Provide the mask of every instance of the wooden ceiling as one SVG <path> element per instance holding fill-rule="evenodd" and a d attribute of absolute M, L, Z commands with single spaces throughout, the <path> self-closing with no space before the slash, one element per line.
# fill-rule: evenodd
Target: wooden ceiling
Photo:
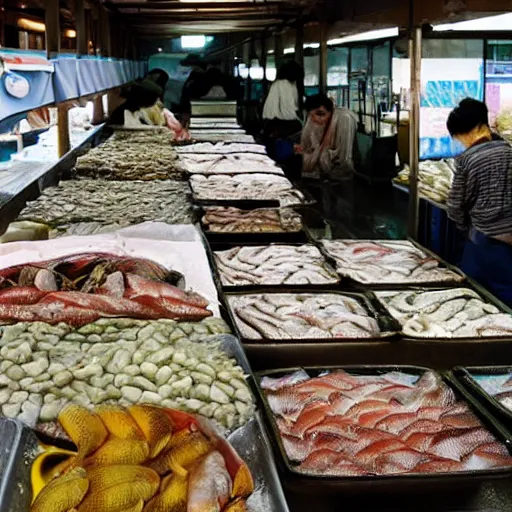
<path fill-rule="evenodd" d="M 314 0 L 172 0 L 105 0 L 104 5 L 120 15 L 129 26 L 133 27 L 140 37 L 147 38 L 153 38 L 172 37 L 184 34 L 199 34 L 245 32 L 259 32 L 290 24 L 303 16 L 308 16 L 318 3 Z"/>
<path fill-rule="evenodd" d="M 232 34 L 240 36 L 279 30 L 295 25 L 299 19 L 307 25 L 307 33 L 313 33 L 312 39 L 317 40 L 318 21 L 327 21 L 329 37 L 338 37 L 347 33 L 387 26 L 407 27 L 410 20 L 410 7 L 413 6 L 413 21 L 415 25 L 430 21 L 445 21 L 512 10 L 512 0 L 292 0 L 86 0 L 87 9 L 102 6 L 111 12 L 112 19 L 126 27 L 130 33 L 141 39 L 167 39 L 185 34 Z M 44 19 L 45 0 L 0 0 L 6 11 L 22 13 Z M 61 24 L 65 27 L 74 27 L 74 0 L 61 0 Z"/>

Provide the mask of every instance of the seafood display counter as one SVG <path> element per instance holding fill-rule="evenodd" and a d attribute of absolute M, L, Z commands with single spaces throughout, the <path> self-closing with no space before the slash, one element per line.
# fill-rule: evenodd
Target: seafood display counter
<path fill-rule="evenodd" d="M 167 130 L 119 130 L 64 171 L 62 181 L 27 203 L 16 219 L 44 225 L 53 240 L 0 245 L 0 410 L 0 429 L 8 432 L 15 448 L 0 460 L 3 482 L 23 482 L 23 501 L 0 494 L 2 512 L 63 510 L 156 511 L 288 512 L 284 489 L 292 510 L 350 510 L 412 510 L 447 510 L 486 509 L 512 503 L 510 488 L 512 428 L 496 400 L 508 403 L 508 368 L 498 375 L 495 403 L 476 386 L 491 392 L 490 384 L 476 379 L 477 366 L 510 363 L 512 312 L 426 248 L 407 240 L 340 240 L 313 236 L 311 226 L 321 213 L 302 186 L 289 180 L 257 143 L 230 119 L 192 118 L 196 140 L 175 144 Z M 431 496 L 431 508 L 424 508 L 421 496 Z"/>

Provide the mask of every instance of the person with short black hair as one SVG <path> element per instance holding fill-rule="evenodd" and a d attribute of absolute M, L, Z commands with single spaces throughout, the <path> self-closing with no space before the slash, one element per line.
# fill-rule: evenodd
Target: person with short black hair
<path fill-rule="evenodd" d="M 487 106 L 482 102 L 469 98 L 462 101 L 450 114 L 447 121 L 447 128 L 453 138 L 463 144 L 466 149 L 456 160 L 456 170 L 452 187 L 448 201 L 448 215 L 456 223 L 457 227 L 468 235 L 461 264 L 461 269 L 508 305 L 512 307 L 512 146 L 491 131 L 489 124 Z"/>
<path fill-rule="evenodd" d="M 352 177 L 354 169 L 354 150 L 357 127 L 357 119 L 354 113 L 346 108 L 336 108 L 332 100 L 325 93 L 307 97 L 305 105 L 308 114 L 308 118 L 302 134 L 300 145 L 295 150 L 303 155 L 303 178 L 344 180 Z"/>
<path fill-rule="evenodd" d="M 262 112 L 263 124 L 263 138 L 266 145 L 268 154 L 277 161 L 285 166 L 293 160 L 293 142 L 299 139 L 303 124 L 304 70 L 296 61 L 287 61 L 278 70 L 276 79 L 272 85 L 264 103 Z"/>

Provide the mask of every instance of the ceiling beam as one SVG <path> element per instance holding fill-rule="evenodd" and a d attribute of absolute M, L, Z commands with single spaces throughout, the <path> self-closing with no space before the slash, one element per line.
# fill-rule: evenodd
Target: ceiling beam
<path fill-rule="evenodd" d="M 215 16 L 211 15 L 204 18 L 198 18 L 198 16 L 193 14 L 187 13 L 188 14 L 162 16 L 155 18 L 151 16 L 143 15 L 126 17 L 127 21 L 135 25 L 141 22 L 148 24 L 157 24 L 172 23 L 176 21 L 186 20 L 190 19 L 190 20 L 199 22 L 203 21 L 208 22 L 212 20 L 219 21 L 254 21 L 265 22 L 265 19 L 258 15 L 242 14 Z M 282 15 L 278 13 L 274 13 L 268 17 L 284 20 L 295 17 L 295 15 Z"/>
<path fill-rule="evenodd" d="M 275 7 L 283 7 L 284 2 L 274 2 L 276 1 L 262 3 L 246 2 L 225 2 L 221 3 L 201 2 L 174 2 L 170 3 L 164 2 L 117 2 L 109 0 L 105 2 L 105 5 L 112 5 L 120 10 L 130 8 L 162 10 L 170 10 L 187 8 L 215 10 L 224 9 L 247 9 L 258 8 L 265 9 Z"/>

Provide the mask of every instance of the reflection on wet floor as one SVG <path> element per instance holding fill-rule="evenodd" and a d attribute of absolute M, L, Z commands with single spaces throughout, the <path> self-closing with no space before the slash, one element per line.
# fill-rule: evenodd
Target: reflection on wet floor
<path fill-rule="evenodd" d="M 318 202 L 312 207 L 318 216 L 304 214 L 306 224 L 313 235 L 319 238 L 391 239 L 401 239 L 406 237 L 407 205 L 407 196 L 398 192 L 389 184 L 371 187 L 367 183 L 355 179 L 342 182 L 317 181 L 319 182 L 304 181 L 300 183 L 300 187 L 306 190 Z M 318 222 L 318 217 L 323 217 L 326 222 Z"/>

